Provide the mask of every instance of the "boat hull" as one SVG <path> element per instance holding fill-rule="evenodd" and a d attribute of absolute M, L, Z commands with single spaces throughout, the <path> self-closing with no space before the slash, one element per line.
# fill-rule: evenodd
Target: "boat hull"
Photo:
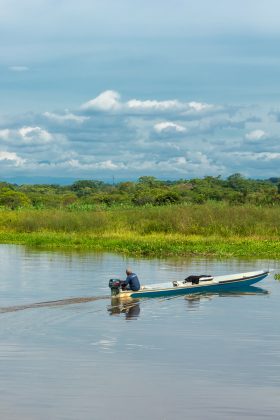
<path fill-rule="evenodd" d="M 196 285 L 188 285 L 176 287 L 150 289 L 146 285 L 146 289 L 137 291 L 136 292 L 130 291 L 122 291 L 115 297 L 120 298 L 150 298 L 164 296 L 185 295 L 195 293 L 213 292 L 213 293 L 231 290 L 248 286 L 252 285 L 262 280 L 268 276 L 269 272 L 267 271 L 263 271 L 247 277 L 243 275 L 239 278 L 237 274 L 235 278 L 230 278 L 222 280 L 222 276 L 220 276 L 221 280 L 219 281 L 214 276 L 213 281 L 203 282 Z"/>

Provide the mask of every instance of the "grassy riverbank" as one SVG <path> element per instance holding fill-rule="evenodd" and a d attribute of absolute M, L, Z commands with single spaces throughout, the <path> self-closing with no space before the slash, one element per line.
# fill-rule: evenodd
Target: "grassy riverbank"
<path fill-rule="evenodd" d="M 46 248 L 73 248 L 120 252 L 132 255 L 162 256 L 169 255 L 210 255 L 223 257 L 228 256 L 268 258 L 278 258 L 280 254 L 280 211 L 278 207 L 231 206 L 224 204 L 210 204 L 201 205 L 177 205 L 162 207 L 119 209 L 96 211 L 38 210 L 30 209 L 13 211 L 1 210 L 0 215 L 0 243 L 6 243 L 23 244 Z"/>

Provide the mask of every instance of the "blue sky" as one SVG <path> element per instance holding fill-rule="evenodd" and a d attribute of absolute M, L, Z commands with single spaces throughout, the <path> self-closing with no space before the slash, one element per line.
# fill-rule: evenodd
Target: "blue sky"
<path fill-rule="evenodd" d="M 79 0 L 0 0 L 0 177 L 18 180 L 37 177 L 72 178 L 133 179 L 143 175 L 153 175 L 162 178 L 175 178 L 211 175 L 227 176 L 237 171 L 251 177 L 277 176 L 280 160 L 279 136 L 280 112 L 279 95 L 280 49 L 279 2 L 273 0 L 213 1 L 199 0 L 147 1 L 109 0 L 97 1 Z"/>

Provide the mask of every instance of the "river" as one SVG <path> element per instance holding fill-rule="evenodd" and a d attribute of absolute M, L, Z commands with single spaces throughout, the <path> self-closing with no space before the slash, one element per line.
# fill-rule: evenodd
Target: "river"
<path fill-rule="evenodd" d="M 19 246 L 0 245 L 1 270 L 0 293 L 0 392 L 1 420 L 27 420 L 144 419 L 162 420 L 177 419 L 242 419 L 261 418 L 278 419 L 280 410 L 279 388 L 280 384 L 280 324 L 279 320 L 280 284 L 272 275 L 245 293 L 240 292 L 186 297 L 147 299 L 117 306 L 109 297 L 108 280 L 112 277 L 122 278 L 126 267 L 130 266 L 144 284 L 173 280 L 180 280 L 191 274 L 223 274 L 271 268 L 280 269 L 278 261 L 191 258 L 137 259 L 106 253 L 53 252 L 35 250 Z"/>

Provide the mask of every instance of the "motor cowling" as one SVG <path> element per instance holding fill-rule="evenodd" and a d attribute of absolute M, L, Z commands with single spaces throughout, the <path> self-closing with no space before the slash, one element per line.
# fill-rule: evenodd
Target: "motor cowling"
<path fill-rule="evenodd" d="M 111 290 L 111 295 L 114 296 L 118 295 L 120 291 L 122 283 L 123 282 L 119 279 L 110 279 L 109 282 L 109 287 Z"/>

